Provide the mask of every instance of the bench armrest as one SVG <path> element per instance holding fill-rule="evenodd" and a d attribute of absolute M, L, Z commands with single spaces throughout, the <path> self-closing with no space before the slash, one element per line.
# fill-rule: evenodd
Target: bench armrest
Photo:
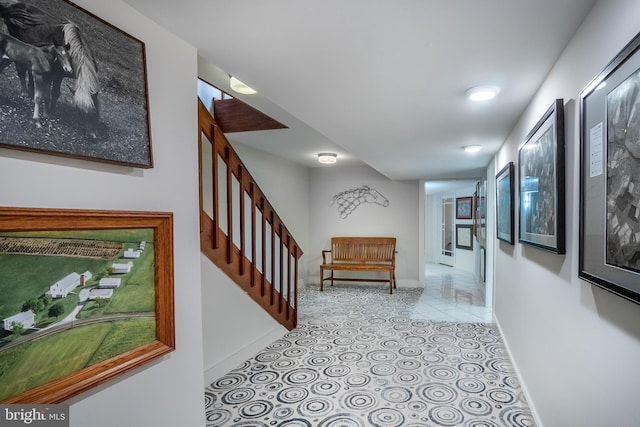
<path fill-rule="evenodd" d="M 330 251 L 332 250 L 323 250 L 322 253 L 323 264 L 326 264 L 327 262 L 327 260 L 326 255 L 332 252 Z"/>

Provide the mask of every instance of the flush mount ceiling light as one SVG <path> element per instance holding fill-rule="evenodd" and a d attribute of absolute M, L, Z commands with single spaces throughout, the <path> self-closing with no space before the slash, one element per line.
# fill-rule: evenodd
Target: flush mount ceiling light
<path fill-rule="evenodd" d="M 465 92 L 466 96 L 472 101 L 486 101 L 494 98 L 499 92 L 499 88 L 495 86 L 477 86 L 469 89 Z"/>
<path fill-rule="evenodd" d="M 482 149 L 482 146 L 478 145 L 469 145 L 463 147 L 464 151 L 468 153 L 476 153 Z"/>
<path fill-rule="evenodd" d="M 231 89 L 238 93 L 243 94 L 252 95 L 250 94 L 255 94 L 258 92 L 238 79 L 232 76 L 230 76 L 230 85 Z"/>
<path fill-rule="evenodd" d="M 319 153 L 317 155 L 319 163 L 326 164 L 332 164 L 336 163 L 337 159 L 337 154 L 333 153 Z"/>

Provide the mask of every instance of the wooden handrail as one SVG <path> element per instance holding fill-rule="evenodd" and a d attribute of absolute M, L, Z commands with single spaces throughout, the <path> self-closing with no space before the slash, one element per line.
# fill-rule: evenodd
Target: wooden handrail
<path fill-rule="evenodd" d="M 199 111 L 198 118 L 200 139 L 199 144 L 200 233 L 201 251 L 279 322 L 290 330 L 297 325 L 298 262 L 303 252 L 224 135 L 203 103 L 198 101 Z M 211 195 L 205 192 L 205 182 L 209 182 L 212 188 Z M 204 170 L 211 170 L 212 176 L 204 175 Z M 250 226 L 246 224 L 246 215 L 250 215 Z M 211 156 L 203 155 L 210 150 Z M 245 203 L 245 197 L 251 201 Z M 208 207 L 212 215 L 207 214 Z"/>

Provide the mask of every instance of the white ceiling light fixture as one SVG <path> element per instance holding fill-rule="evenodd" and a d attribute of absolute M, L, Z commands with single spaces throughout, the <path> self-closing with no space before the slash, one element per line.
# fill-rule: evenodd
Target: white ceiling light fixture
<path fill-rule="evenodd" d="M 465 92 L 466 96 L 472 101 L 487 101 L 496 97 L 500 90 L 497 86 L 489 86 L 483 85 L 485 86 L 479 86 L 473 87 L 469 89 Z"/>
<path fill-rule="evenodd" d="M 478 145 L 467 145 L 469 146 L 464 146 L 463 148 L 465 152 L 471 154 L 479 152 L 482 148 L 482 146 Z"/>
<path fill-rule="evenodd" d="M 249 95 L 258 93 L 257 92 L 257 91 L 244 83 L 238 79 L 232 76 L 230 76 L 230 85 L 231 89 L 238 93 L 243 94 Z"/>
<path fill-rule="evenodd" d="M 337 154 L 333 153 L 319 153 L 317 155 L 319 163 L 326 164 L 332 164 L 336 163 L 337 159 Z"/>

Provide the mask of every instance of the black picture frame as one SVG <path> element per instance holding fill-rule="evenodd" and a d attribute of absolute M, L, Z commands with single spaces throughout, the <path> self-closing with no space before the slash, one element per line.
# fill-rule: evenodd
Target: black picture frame
<path fill-rule="evenodd" d="M 460 249 L 469 250 L 473 250 L 473 228 L 471 224 L 456 224 L 456 248 Z"/>
<path fill-rule="evenodd" d="M 556 99 L 526 137 L 518 152 L 519 212 L 519 242 L 557 254 L 566 254 L 565 197 L 565 149 L 564 108 L 563 99 Z"/>
<path fill-rule="evenodd" d="M 640 163 L 640 146 L 638 142 L 640 122 L 632 110 L 640 107 L 638 92 L 640 88 L 640 34 L 637 34 L 580 93 L 580 194 L 579 277 L 584 280 L 640 305 Z"/>
<path fill-rule="evenodd" d="M 496 235 L 498 240 L 514 245 L 514 170 L 514 162 L 509 162 L 496 176 Z"/>
<path fill-rule="evenodd" d="M 456 199 L 456 219 L 473 219 L 473 197 L 461 197 Z"/>
<path fill-rule="evenodd" d="M 145 44 L 139 40 L 93 14 L 67 0 L 24 0 L 15 7 L 9 6 L 3 12 L 2 30 L 26 42 L 44 46 L 57 44 L 71 59 L 65 64 L 73 68 L 73 72 L 62 73 L 62 68 L 53 63 L 53 56 L 39 62 L 45 64 L 31 89 L 53 99 L 57 87 L 61 96 L 47 108 L 48 103 L 39 106 L 42 118 L 37 120 L 33 118 L 37 110 L 32 96 L 28 96 L 13 66 L 4 70 L 0 79 L 0 108 L 4 112 L 0 117 L 0 147 L 142 168 L 153 168 L 149 112 Z M 45 24 L 32 24 L 45 16 Z M 40 50 L 35 49 L 36 55 L 41 56 Z M 62 63 L 58 54 L 57 62 Z"/>

